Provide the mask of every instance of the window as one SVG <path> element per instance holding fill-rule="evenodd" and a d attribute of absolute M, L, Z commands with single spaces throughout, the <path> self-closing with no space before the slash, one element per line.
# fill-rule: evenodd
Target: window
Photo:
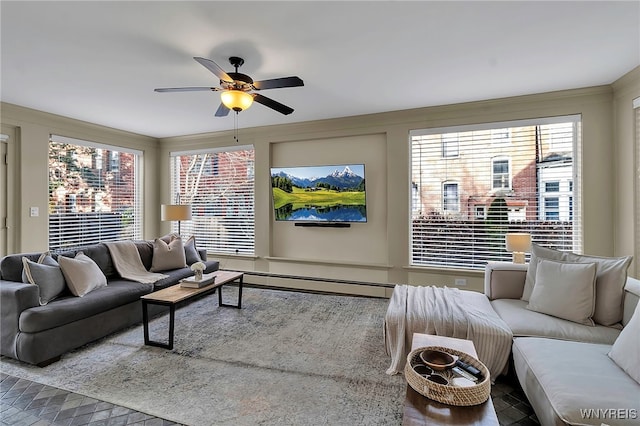
<path fill-rule="evenodd" d="M 55 135 L 51 135 L 49 143 L 49 250 L 60 251 L 100 242 L 122 239 L 142 239 L 142 201 L 140 183 L 142 152 L 131 150 Z"/>
<path fill-rule="evenodd" d="M 544 216 L 545 220 L 550 221 L 556 221 L 560 219 L 559 204 L 559 197 L 544 197 Z"/>
<path fill-rule="evenodd" d="M 411 265 L 420 266 L 483 269 L 487 261 L 511 261 L 511 254 L 505 251 L 504 236 L 507 232 L 530 232 L 535 243 L 560 250 L 582 251 L 582 226 L 578 210 L 580 193 L 579 164 L 575 161 L 580 144 L 580 116 L 575 116 L 558 117 L 411 131 L 411 167 Z M 453 160 L 442 156 L 444 134 L 457 134 L 459 156 Z M 497 139 L 508 139 L 509 143 L 496 143 Z"/>
<path fill-rule="evenodd" d="M 171 195 L 173 199 L 192 206 L 192 220 L 181 223 L 182 235 L 195 235 L 198 247 L 213 253 L 242 254 L 253 254 L 255 250 L 254 187 L 254 150 L 252 146 L 236 147 L 202 151 L 195 151 L 171 153 Z M 173 224 L 176 231 L 177 224 Z"/>
<path fill-rule="evenodd" d="M 459 211 L 458 183 L 443 183 L 443 210 L 448 213 L 457 212 Z"/>
<path fill-rule="evenodd" d="M 510 188 L 510 163 L 509 159 L 494 159 L 492 162 L 492 189 L 506 189 Z"/>
<path fill-rule="evenodd" d="M 455 157 L 459 156 L 459 141 L 457 133 L 451 133 L 447 134 L 442 134 L 442 158 L 451 157 Z"/>
<path fill-rule="evenodd" d="M 511 142 L 510 129 L 508 128 L 504 128 L 500 129 L 491 129 L 491 142 L 494 144 L 507 144 Z"/>
<path fill-rule="evenodd" d="M 545 182 L 545 192 L 559 192 L 560 190 L 560 182 L 556 181 L 552 182 Z"/>

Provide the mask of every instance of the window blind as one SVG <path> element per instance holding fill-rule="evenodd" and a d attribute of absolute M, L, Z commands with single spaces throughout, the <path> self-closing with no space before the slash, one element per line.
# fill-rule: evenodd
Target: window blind
<path fill-rule="evenodd" d="M 551 248 L 581 252 L 582 240 L 580 205 L 580 168 L 578 163 L 580 143 L 580 116 L 567 116 L 541 119 L 411 131 L 410 137 L 411 151 L 411 235 L 410 248 L 412 265 L 423 266 L 480 269 L 489 261 L 512 261 L 511 253 L 506 252 L 504 239 L 507 232 L 530 232 L 534 243 Z M 453 140 L 456 148 L 452 149 Z"/>
<path fill-rule="evenodd" d="M 182 234 L 196 235 L 197 246 L 213 253 L 242 254 L 253 254 L 255 250 L 254 181 L 254 150 L 252 146 L 240 146 L 212 150 L 200 151 L 178 152 L 171 153 L 171 195 L 173 201 L 192 205 L 192 220 L 181 223 Z M 173 224 L 175 231 L 178 224 Z"/>
<path fill-rule="evenodd" d="M 123 239 L 140 239 L 142 235 L 142 208 L 140 182 L 140 175 L 142 152 L 103 144 L 55 135 L 50 135 L 48 163 L 49 169 L 49 250 L 59 251 L 104 241 Z"/>

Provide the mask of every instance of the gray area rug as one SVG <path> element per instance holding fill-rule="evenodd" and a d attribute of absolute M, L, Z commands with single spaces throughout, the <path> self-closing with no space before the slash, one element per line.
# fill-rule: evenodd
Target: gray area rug
<path fill-rule="evenodd" d="M 58 362 L 44 368 L 34 367 L 3 357 L 0 369 L 5 373 L 75 392 L 187 425 L 392 425 L 401 423 L 406 383 L 402 376 L 387 376 L 385 371 L 390 361 L 384 350 L 383 321 L 388 299 L 313 294 L 254 288 L 244 288 L 242 310 L 217 306 L 217 295 L 211 295 L 176 309 L 175 345 L 172 351 L 143 345 L 142 325 L 133 327 L 67 354 Z M 168 315 L 161 315 L 151 322 L 151 339 L 164 340 L 168 333 Z M 226 303 L 235 303 L 237 295 L 235 286 L 222 290 Z"/>

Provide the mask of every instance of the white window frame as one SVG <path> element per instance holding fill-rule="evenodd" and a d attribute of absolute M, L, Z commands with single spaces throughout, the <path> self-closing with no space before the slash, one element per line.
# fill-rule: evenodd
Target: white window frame
<path fill-rule="evenodd" d="M 111 172 L 111 167 L 105 168 L 105 162 L 101 157 L 104 151 L 133 155 L 134 166 L 133 197 L 133 202 L 129 209 L 129 213 L 124 215 L 120 212 L 106 212 L 97 208 L 97 203 L 91 206 L 92 210 L 88 212 L 78 212 L 77 205 L 67 206 L 65 201 L 64 207 L 67 211 L 53 211 L 54 207 L 49 208 L 49 250 L 58 252 L 101 242 L 123 239 L 142 239 L 143 227 L 143 200 L 142 185 L 143 151 L 53 134 L 49 137 L 49 148 L 52 143 L 69 145 L 95 149 L 97 155 L 94 159 L 93 170 L 103 170 L 107 173 Z M 106 162 L 110 165 L 120 157 L 110 154 Z M 49 181 L 57 176 L 60 170 L 49 170 Z M 53 206 L 53 194 L 49 193 L 49 205 Z M 70 157 L 77 161 L 79 157 L 75 151 Z M 119 225 L 115 224 L 114 219 L 121 215 Z M 76 194 L 68 194 L 70 199 L 76 199 Z"/>
<path fill-rule="evenodd" d="M 511 157 L 499 156 L 492 158 L 491 163 L 491 186 L 494 191 L 499 191 L 510 190 L 512 187 L 512 174 Z M 496 173 L 495 172 L 495 166 L 497 162 L 506 162 L 508 170 L 506 174 L 507 182 L 507 186 L 495 186 Z M 501 173 L 500 176 L 505 175 Z"/>
<path fill-rule="evenodd" d="M 445 214 L 459 213 L 460 209 L 460 203 L 459 182 L 447 181 L 442 183 L 442 198 L 443 202 L 442 209 Z M 449 194 L 447 190 L 448 187 L 455 188 L 455 193 L 454 200 L 449 200 Z M 453 209 L 448 207 L 453 206 Z"/>
<path fill-rule="evenodd" d="M 509 128 L 502 128 L 500 129 L 491 129 L 491 141 L 493 145 L 500 144 L 511 144 L 511 132 Z"/>
<path fill-rule="evenodd" d="M 581 211 L 582 140 L 581 115 L 570 115 L 492 123 L 484 123 L 451 127 L 413 130 L 409 133 L 410 179 L 413 189 L 409 201 L 409 262 L 412 267 L 471 269 L 483 269 L 487 261 L 512 261 L 504 245 L 504 232 L 531 232 L 536 243 L 559 250 L 581 253 L 583 249 L 583 223 Z M 540 185 L 540 170 L 550 165 L 548 139 L 553 132 L 564 136 L 563 148 L 567 148 L 560 166 L 568 168 L 563 172 L 560 192 L 568 198 L 566 209 L 570 213 L 569 220 L 545 225 L 544 212 L 540 206 L 544 192 Z M 460 158 L 454 162 L 442 162 L 441 134 L 460 133 Z M 454 216 L 446 213 L 443 207 L 443 182 L 459 182 L 458 188 L 460 212 Z M 493 188 L 493 159 L 509 160 L 509 188 Z M 491 133 L 492 128 L 499 129 L 510 128 L 511 145 L 492 146 Z M 517 205 L 508 201 L 524 201 L 525 217 L 511 222 L 508 213 L 510 206 Z M 477 205 L 486 205 L 485 218 L 478 217 Z"/>
<path fill-rule="evenodd" d="M 225 255 L 247 255 L 251 256 L 255 254 L 255 157 L 245 163 L 243 159 L 236 159 L 232 169 L 225 170 L 224 162 L 220 160 L 219 155 L 229 155 L 229 159 L 233 158 L 233 152 L 251 152 L 252 157 L 256 153 L 252 144 L 211 149 L 170 152 L 171 168 L 170 198 L 175 201 L 179 195 L 183 203 L 192 203 L 192 220 L 181 223 L 183 235 L 195 235 L 197 247 L 204 249 L 209 253 Z M 202 161 L 201 166 L 204 173 L 197 182 L 193 180 L 189 190 L 181 185 L 177 177 L 181 157 L 191 157 L 197 156 L 196 160 Z M 232 187 L 232 179 L 238 179 L 238 187 Z M 228 182 L 230 186 L 225 186 Z"/>
<path fill-rule="evenodd" d="M 457 133 L 442 134 L 442 158 L 454 158 L 459 157 L 460 153 L 459 148 L 459 134 Z"/>

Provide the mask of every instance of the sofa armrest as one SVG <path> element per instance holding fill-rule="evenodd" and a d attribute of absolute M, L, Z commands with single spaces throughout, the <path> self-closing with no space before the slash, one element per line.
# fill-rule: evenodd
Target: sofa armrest
<path fill-rule="evenodd" d="M 484 287 L 484 291 L 490 300 L 499 299 L 520 299 L 523 293 L 528 264 L 518 264 L 506 262 L 490 262 L 485 266 Z"/>
<path fill-rule="evenodd" d="M 29 308 L 39 306 L 39 290 L 36 285 L 12 281 L 0 280 L 0 308 L 1 312 L 0 353 L 17 359 L 16 348 L 16 339 L 19 332 L 19 319 L 22 312 Z"/>

